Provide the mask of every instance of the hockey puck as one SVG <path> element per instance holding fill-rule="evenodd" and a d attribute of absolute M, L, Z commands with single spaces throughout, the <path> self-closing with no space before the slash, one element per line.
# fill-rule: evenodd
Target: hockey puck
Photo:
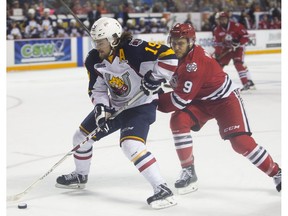
<path fill-rule="evenodd" d="M 27 204 L 25 203 L 20 203 L 19 205 L 18 203 L 18 208 L 21 209 L 26 209 L 27 208 Z"/>

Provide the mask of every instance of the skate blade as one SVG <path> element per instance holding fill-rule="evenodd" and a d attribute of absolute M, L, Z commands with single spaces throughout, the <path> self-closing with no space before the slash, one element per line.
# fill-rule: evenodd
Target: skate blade
<path fill-rule="evenodd" d="M 246 94 L 244 93 L 249 94 L 254 93 L 252 92 L 256 90 L 256 87 L 254 86 L 250 86 L 252 87 L 248 87 L 250 88 L 245 90 L 240 90 L 241 93 Z"/>
<path fill-rule="evenodd" d="M 193 183 L 192 183 L 187 186 L 183 188 L 177 188 L 177 191 L 179 195 L 184 195 L 198 190 L 198 186 L 197 182 Z"/>
<path fill-rule="evenodd" d="M 170 207 L 176 205 L 177 203 L 174 197 L 175 196 L 171 196 L 164 199 L 160 200 L 157 200 L 151 203 L 150 204 L 153 209 L 162 209 Z"/>
<path fill-rule="evenodd" d="M 84 189 L 85 188 L 85 184 L 78 184 L 64 185 L 56 183 L 55 186 L 55 187 L 59 188 L 68 189 Z"/>
<path fill-rule="evenodd" d="M 244 94 L 250 94 L 254 91 L 251 91 L 251 89 L 246 89 L 248 90 L 242 90 L 241 89 L 240 94 L 246 95 Z"/>

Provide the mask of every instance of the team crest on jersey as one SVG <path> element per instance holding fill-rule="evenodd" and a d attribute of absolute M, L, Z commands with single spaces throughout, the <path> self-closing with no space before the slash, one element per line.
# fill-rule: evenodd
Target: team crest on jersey
<path fill-rule="evenodd" d="M 225 41 L 232 41 L 233 38 L 232 37 L 230 34 L 226 34 L 225 39 Z"/>
<path fill-rule="evenodd" d="M 225 32 L 223 32 L 223 31 L 219 33 L 219 36 L 223 36 L 227 33 Z"/>
<path fill-rule="evenodd" d="M 143 40 L 139 39 L 132 39 L 130 43 L 129 44 L 129 45 L 137 47 L 138 46 L 143 43 Z"/>
<path fill-rule="evenodd" d="M 107 74 L 105 75 L 108 81 L 110 87 L 114 93 L 118 96 L 122 96 L 124 97 L 128 95 L 130 90 L 129 87 L 130 81 L 128 77 L 129 77 L 129 73 L 128 72 L 126 73 L 120 77 L 113 76 L 113 75 L 111 76 Z"/>
<path fill-rule="evenodd" d="M 189 64 L 186 65 L 186 70 L 189 72 L 196 72 L 197 70 L 197 65 L 194 61 L 193 63 Z"/>

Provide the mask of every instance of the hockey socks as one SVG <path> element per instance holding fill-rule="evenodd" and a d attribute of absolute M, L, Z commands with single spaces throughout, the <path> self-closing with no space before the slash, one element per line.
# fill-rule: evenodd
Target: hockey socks
<path fill-rule="evenodd" d="M 182 167 L 184 168 L 190 166 L 192 163 L 193 165 L 193 141 L 190 132 L 186 132 L 188 133 L 174 134 L 173 135 L 175 148 Z"/>
<path fill-rule="evenodd" d="M 152 186 L 154 190 L 154 195 L 148 198 L 147 202 L 152 208 L 156 209 L 160 209 L 169 207 L 177 204 L 175 200 L 172 192 L 167 186 L 165 182 L 160 173 L 158 165 L 154 156 L 147 150 L 145 145 L 141 142 L 136 140 L 129 140 L 127 139 L 122 142 L 121 146 L 124 153 L 131 162 L 133 162 L 135 166 L 139 171 Z"/>

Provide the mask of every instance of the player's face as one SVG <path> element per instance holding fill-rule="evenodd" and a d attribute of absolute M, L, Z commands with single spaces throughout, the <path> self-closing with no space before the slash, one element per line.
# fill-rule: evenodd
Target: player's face
<path fill-rule="evenodd" d="M 103 39 L 99 40 L 96 40 L 95 43 L 95 48 L 99 53 L 99 57 L 102 59 L 108 58 L 111 52 L 111 48 L 110 44 L 107 39 Z"/>
<path fill-rule="evenodd" d="M 187 54 L 189 46 L 188 42 L 186 38 L 171 38 L 171 46 L 175 53 L 178 59 L 181 59 L 182 58 Z"/>
<path fill-rule="evenodd" d="M 219 20 L 220 25 L 224 28 L 226 28 L 228 23 L 228 18 L 226 17 L 221 17 Z"/>

